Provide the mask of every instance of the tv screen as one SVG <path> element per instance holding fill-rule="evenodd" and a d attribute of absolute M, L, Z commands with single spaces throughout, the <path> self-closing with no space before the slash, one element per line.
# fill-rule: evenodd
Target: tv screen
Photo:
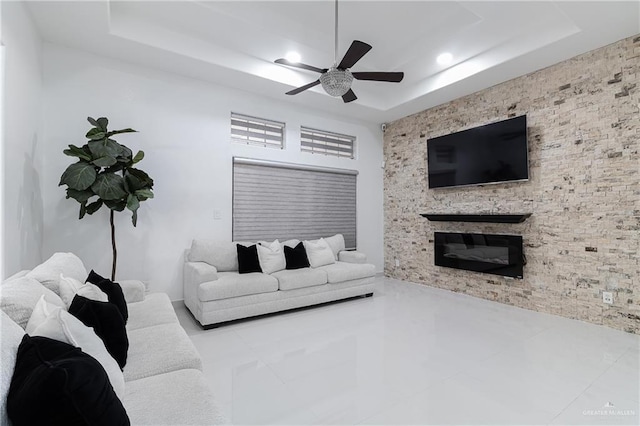
<path fill-rule="evenodd" d="M 435 188 L 517 181 L 528 179 L 528 154 L 526 116 L 520 116 L 514 118 L 434 138 L 428 139 L 427 144 L 427 159 L 429 188 Z"/>

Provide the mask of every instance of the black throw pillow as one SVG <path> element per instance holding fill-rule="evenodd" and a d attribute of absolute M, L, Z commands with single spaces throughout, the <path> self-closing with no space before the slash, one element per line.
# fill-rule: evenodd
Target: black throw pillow
<path fill-rule="evenodd" d="M 14 426 L 32 425 L 97 426 L 113 426 L 130 425 L 130 421 L 121 402 L 113 390 L 106 372 L 97 360 L 72 345 L 44 337 L 32 337 L 25 335 L 18 349 L 16 363 L 7 399 L 7 413 Z"/>
<path fill-rule="evenodd" d="M 259 261 L 257 250 L 257 246 L 254 245 L 247 247 L 237 244 L 237 250 L 239 269 L 239 273 L 242 274 L 256 272 L 262 272 Z"/>
<path fill-rule="evenodd" d="M 288 246 L 284 246 L 284 252 L 286 263 L 286 269 L 290 270 L 293 269 L 298 269 L 303 268 L 311 266 L 310 265 L 306 252 L 304 245 L 301 241 L 293 248 Z"/>
<path fill-rule="evenodd" d="M 128 320 L 128 310 L 122 289 L 119 284 L 103 277 L 91 270 L 86 281 L 87 282 L 94 284 L 100 288 L 107 296 L 109 302 L 115 304 L 119 310 L 126 324 Z"/>
<path fill-rule="evenodd" d="M 129 343 L 124 320 L 115 304 L 108 302 L 95 301 L 82 296 L 76 295 L 69 307 L 68 312 L 77 318 L 86 326 L 94 329 L 95 334 L 101 338 L 108 352 L 116 361 L 122 370 L 126 364 Z"/>

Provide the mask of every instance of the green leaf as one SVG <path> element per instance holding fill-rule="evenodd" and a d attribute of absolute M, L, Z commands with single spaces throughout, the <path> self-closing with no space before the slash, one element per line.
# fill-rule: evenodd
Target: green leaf
<path fill-rule="evenodd" d="M 80 161 L 69 166 L 62 175 L 59 186 L 66 184 L 69 188 L 74 189 L 79 191 L 83 191 L 90 187 L 96 180 L 96 176 L 97 174 L 94 166 L 88 163 Z"/>
<path fill-rule="evenodd" d="M 109 156 L 105 156 L 95 159 L 92 163 L 95 165 L 99 167 L 109 167 L 117 163 L 117 162 L 116 158 Z"/>
<path fill-rule="evenodd" d="M 128 171 L 129 173 L 137 178 L 144 183 L 146 187 L 152 188 L 154 184 L 154 183 L 153 179 L 149 177 L 149 175 L 145 172 L 139 169 L 133 168 L 129 168 Z M 141 188 L 136 188 L 139 189 Z"/>
<path fill-rule="evenodd" d="M 117 134 L 128 133 L 137 132 L 137 131 L 130 128 L 128 128 L 124 129 L 111 131 L 106 133 L 106 137 L 109 137 Z"/>
<path fill-rule="evenodd" d="M 93 128 L 87 132 L 86 136 L 88 139 L 95 140 L 100 140 L 105 138 L 105 132 L 102 130 L 98 128 L 95 127 Z"/>
<path fill-rule="evenodd" d="M 126 205 L 126 201 L 124 200 L 104 200 L 104 204 L 110 209 L 116 211 L 122 211 L 125 209 Z"/>
<path fill-rule="evenodd" d="M 88 190 L 80 191 L 70 188 L 69 187 L 66 191 L 67 195 L 66 198 L 72 198 L 81 203 L 85 203 L 89 200 L 88 199 L 95 195 L 92 190 Z"/>
<path fill-rule="evenodd" d="M 115 173 L 120 171 L 124 169 L 126 165 L 127 164 L 120 162 L 118 162 L 112 166 L 105 169 L 104 172 L 109 173 Z"/>
<path fill-rule="evenodd" d="M 86 202 L 83 203 L 82 202 L 80 206 L 79 219 L 81 219 L 85 216 L 86 212 Z"/>
<path fill-rule="evenodd" d="M 137 153 L 133 159 L 133 164 L 135 164 L 141 161 L 144 157 L 144 152 L 141 150 L 137 152 Z"/>
<path fill-rule="evenodd" d="M 132 193 L 138 190 L 145 189 L 151 189 L 153 184 L 153 180 L 144 172 L 138 169 L 132 168 L 128 168 L 125 172 L 124 176 L 127 186 L 128 192 Z"/>
<path fill-rule="evenodd" d="M 132 222 L 134 227 L 136 227 L 137 223 L 137 210 L 135 211 L 133 211 L 132 218 Z"/>
<path fill-rule="evenodd" d="M 96 201 L 91 203 L 86 206 L 86 210 L 87 214 L 91 215 L 97 211 L 103 205 L 103 201 L 100 199 L 99 199 Z"/>
<path fill-rule="evenodd" d="M 127 208 L 133 212 L 134 212 L 139 208 L 140 204 L 138 199 L 135 195 L 131 194 L 129 194 L 127 198 Z"/>
<path fill-rule="evenodd" d="M 107 127 L 109 122 L 107 118 L 105 117 L 101 117 L 97 119 L 97 126 L 98 128 L 106 133 L 107 131 Z"/>
<path fill-rule="evenodd" d="M 97 121 L 93 118 L 91 117 L 87 117 L 87 121 L 92 125 L 95 127 L 99 127 L 99 125 Z"/>
<path fill-rule="evenodd" d="M 127 194 L 124 188 L 124 181 L 122 177 L 111 173 L 100 173 L 97 177 L 91 187 L 92 190 L 101 198 L 106 201 L 109 200 L 118 200 L 122 198 Z"/>
<path fill-rule="evenodd" d="M 69 149 L 64 149 L 63 153 L 69 156 L 76 157 L 87 161 L 91 161 L 91 156 L 86 153 L 83 149 L 74 145 L 69 145 Z"/>
<path fill-rule="evenodd" d="M 134 194 L 140 201 L 144 201 L 147 199 L 155 198 L 153 193 L 150 189 L 144 188 L 145 189 L 135 190 Z"/>
<path fill-rule="evenodd" d="M 120 157 L 126 161 L 127 163 L 131 161 L 132 153 L 132 151 L 127 147 L 123 145 L 118 143 L 119 148 L 118 157 Z"/>
<path fill-rule="evenodd" d="M 108 140 L 92 141 L 88 142 L 88 146 L 94 158 L 107 157 L 117 157 L 120 151 L 120 147 L 118 143 L 112 140 L 106 139 Z"/>

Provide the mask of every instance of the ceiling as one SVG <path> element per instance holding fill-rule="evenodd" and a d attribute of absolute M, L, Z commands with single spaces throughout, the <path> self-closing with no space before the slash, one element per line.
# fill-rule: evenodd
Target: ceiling
<path fill-rule="evenodd" d="M 640 2 L 636 1 L 513 1 L 368 1 L 342 0 L 339 4 L 339 61 L 354 38 L 369 43 L 374 48 L 353 67 L 352 71 L 403 71 L 406 77 L 400 84 L 356 81 L 352 87 L 359 99 L 346 105 L 340 98 L 332 98 L 319 86 L 295 96 L 286 96 L 284 92 L 315 80 L 319 74 L 276 65 L 272 61 L 296 50 L 304 63 L 325 69 L 334 63 L 334 1 L 182 1 L 126 1 L 28 2 L 29 7 L 43 38 L 48 41 L 263 95 L 269 97 L 376 123 L 388 122 L 550 65 L 630 36 L 640 33 Z M 440 66 L 435 59 L 442 52 L 451 52 L 453 63 Z"/>

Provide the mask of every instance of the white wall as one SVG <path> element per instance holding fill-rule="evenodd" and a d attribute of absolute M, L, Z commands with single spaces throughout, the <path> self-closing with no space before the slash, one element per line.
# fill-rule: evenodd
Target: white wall
<path fill-rule="evenodd" d="M 358 247 L 381 272 L 383 267 L 382 135 L 378 125 L 350 120 L 311 109 L 301 108 L 279 101 L 98 56 L 45 43 L 44 54 L 44 127 L 46 142 L 43 188 L 45 203 L 45 257 L 56 251 L 72 251 L 80 254 L 88 267 L 109 274 L 111 259 L 107 209 L 78 221 L 78 203 L 64 199 L 64 189 L 57 186 L 61 174 L 72 160 L 61 153 L 68 143 L 82 145 L 89 125 L 85 120 L 87 116 L 108 116 L 114 128 L 132 127 L 140 132 L 115 138 L 133 150 L 143 149 L 147 157 L 138 165 L 155 179 L 155 199 L 142 203 L 137 228 L 132 227 L 129 213 L 118 214 L 116 226 L 119 260 L 117 277 L 123 279 L 136 277 L 148 282 L 151 290 L 167 292 L 173 300 L 182 299 L 182 255 L 193 238 L 210 238 L 230 241 L 232 221 L 232 156 L 238 156 L 358 170 Z M 286 150 L 251 147 L 230 143 L 230 111 L 287 122 Z M 353 160 L 314 155 L 300 152 L 298 131 L 300 124 L 357 136 L 357 158 Z M 222 220 L 213 220 L 214 209 L 221 209 Z"/>
<path fill-rule="evenodd" d="M 42 43 L 25 5 L 21 2 L 2 2 L 2 40 L 5 56 L 3 103 L 3 219 L 2 240 L 4 248 L 2 257 L 3 267 L 3 278 L 22 269 L 30 269 L 41 261 L 43 230 L 43 201 L 41 189 L 41 159 L 43 144 L 41 129 L 42 65 Z"/>

